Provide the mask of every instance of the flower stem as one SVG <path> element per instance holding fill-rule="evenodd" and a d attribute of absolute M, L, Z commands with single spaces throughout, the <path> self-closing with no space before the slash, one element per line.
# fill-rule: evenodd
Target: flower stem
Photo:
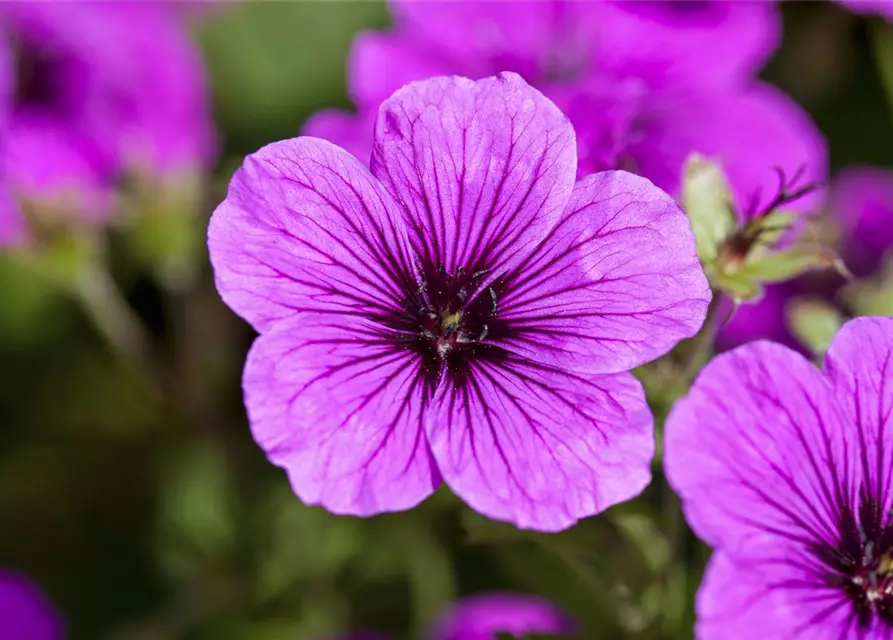
<path fill-rule="evenodd" d="M 80 303 L 88 314 L 96 329 L 112 349 L 126 360 L 151 374 L 155 370 L 151 363 L 149 334 L 142 323 L 126 301 L 111 277 L 103 266 L 93 262 L 86 266 L 76 279 L 74 289 Z"/>

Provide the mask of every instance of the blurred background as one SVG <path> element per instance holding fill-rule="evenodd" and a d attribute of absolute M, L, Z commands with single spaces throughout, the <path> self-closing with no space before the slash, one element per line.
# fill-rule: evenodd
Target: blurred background
<path fill-rule="evenodd" d="M 687 531 L 674 496 L 658 481 L 639 498 L 554 537 L 537 536 L 477 517 L 444 488 L 415 511 L 360 520 L 305 507 L 293 495 L 282 472 L 268 464 L 248 431 L 240 390 L 241 365 L 254 334 L 222 304 L 216 293 L 201 238 L 211 210 L 222 199 L 230 175 L 245 155 L 268 142 L 294 136 L 310 114 L 323 107 L 350 107 L 345 88 L 345 62 L 353 34 L 362 29 L 387 27 L 391 19 L 384 3 L 372 2 L 235 2 L 189 11 L 184 17 L 205 58 L 222 152 L 206 191 L 191 202 L 185 236 L 199 239 L 186 260 L 193 271 L 187 285 L 167 287 L 132 254 L 133 233 L 110 231 L 106 252 L 114 282 L 149 333 L 148 362 L 138 366 L 108 345 L 81 303 L 13 256 L 0 255 L 0 564 L 33 576 L 65 615 L 71 639 L 221 639 L 271 640 L 321 637 L 352 629 L 375 629 L 397 638 L 421 637 L 438 612 L 461 595 L 496 590 L 543 594 L 580 619 L 591 638 L 690 638 L 694 595 L 709 551 Z M 893 84 L 893 34 L 880 19 L 858 16 L 830 2 L 791 2 L 784 5 L 784 45 L 762 75 L 788 92 L 809 111 L 828 140 L 832 170 L 856 163 L 885 167 L 893 163 L 893 118 L 884 79 Z"/>

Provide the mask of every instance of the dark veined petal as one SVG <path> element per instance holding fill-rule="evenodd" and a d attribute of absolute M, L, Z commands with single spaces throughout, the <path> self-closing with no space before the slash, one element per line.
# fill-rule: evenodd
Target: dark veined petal
<path fill-rule="evenodd" d="M 549 531 L 563 530 L 583 518 L 638 495 L 650 481 L 650 463 L 654 453 L 653 422 L 640 385 L 631 374 L 596 376 L 567 373 L 530 362 L 508 360 L 475 363 L 464 385 L 443 385 L 426 418 L 429 440 L 445 482 L 473 508 L 488 517 L 511 522 L 522 528 Z"/>
<path fill-rule="evenodd" d="M 428 496 L 441 482 L 431 455 L 423 426 L 425 399 L 421 390 L 423 375 L 407 351 L 388 337 L 384 329 L 363 319 L 303 313 L 282 321 L 257 339 L 249 354 L 243 378 L 244 395 L 253 435 L 272 463 L 285 468 L 294 491 L 306 504 L 323 506 L 332 512 L 365 516 L 411 508 Z"/>
<path fill-rule="evenodd" d="M 861 636 L 857 634 L 851 605 L 842 590 L 816 585 L 809 573 L 792 564 L 772 563 L 736 562 L 725 553 L 717 551 L 710 560 L 696 599 L 697 622 L 694 634 L 698 640 L 790 640 L 796 638 L 815 640 L 834 640 L 876 637 L 871 635 Z"/>
<path fill-rule="evenodd" d="M 375 317 L 392 311 L 407 289 L 417 286 L 410 264 L 405 228 L 393 200 L 355 157 L 330 143 L 312 138 L 298 138 L 270 144 L 248 157 L 232 179 L 226 199 L 217 208 L 210 222 L 208 243 L 218 289 L 225 302 L 259 331 L 268 330 L 278 319 L 306 310 L 349 316 Z"/>
<path fill-rule="evenodd" d="M 696 334 L 703 323 L 711 296 L 709 286 L 696 256 L 695 243 L 687 217 L 672 198 L 645 179 L 621 170 L 590 175 L 577 184 L 562 218 L 535 253 L 506 278 L 499 301 L 499 315 L 513 328 L 504 346 L 533 359 L 594 373 L 623 372 L 662 355 L 682 339 Z"/>
<path fill-rule="evenodd" d="M 447 611 L 435 625 L 430 635 L 433 640 L 493 640 L 500 633 L 522 638 L 534 634 L 551 635 L 573 633 L 577 625 L 558 608 L 546 600 L 534 596 L 506 593 L 488 593 L 462 599 Z"/>
<path fill-rule="evenodd" d="M 403 207 L 409 232 L 425 263 L 444 266 L 451 274 L 460 267 L 470 270 L 488 269 L 495 275 L 521 260 L 555 223 L 571 195 L 576 168 L 575 134 L 567 118 L 546 98 L 514 74 L 506 73 L 476 82 L 460 77 L 437 78 L 407 85 L 382 104 L 378 115 L 371 169 Z"/>
<path fill-rule="evenodd" d="M 834 397 L 831 386 L 819 370 L 793 350 L 770 342 L 755 342 L 718 356 L 703 369 L 689 393 L 677 402 L 666 422 L 664 460 L 668 481 L 680 495 L 687 520 L 700 537 L 738 559 L 768 557 L 791 564 L 811 545 L 836 546 L 838 514 L 854 504 L 854 487 L 858 486 L 858 469 L 853 463 L 856 447 L 853 426 Z"/>
<path fill-rule="evenodd" d="M 858 463 L 862 470 L 863 481 L 877 501 L 876 508 L 884 515 L 893 507 L 893 416 L 893 318 L 879 317 L 856 318 L 844 325 L 834 338 L 827 353 L 824 368 L 840 403 L 846 407 L 856 426 L 858 441 Z M 883 515 L 877 520 L 884 521 Z"/>

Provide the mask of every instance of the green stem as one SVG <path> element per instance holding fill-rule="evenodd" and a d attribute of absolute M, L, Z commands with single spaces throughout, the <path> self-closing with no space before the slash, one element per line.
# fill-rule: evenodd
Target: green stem
<path fill-rule="evenodd" d="M 148 332 L 126 301 L 111 277 L 102 265 L 92 262 L 84 268 L 75 282 L 75 294 L 97 330 L 112 349 L 130 363 L 150 373 L 154 373 L 150 355 L 150 341 Z"/>

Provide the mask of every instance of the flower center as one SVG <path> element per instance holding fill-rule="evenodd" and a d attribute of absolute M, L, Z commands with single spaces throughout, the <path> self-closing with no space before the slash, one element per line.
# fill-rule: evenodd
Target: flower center
<path fill-rule="evenodd" d="M 485 281 L 489 273 L 486 269 L 474 270 L 460 267 L 452 274 L 442 267 L 425 267 L 423 271 L 423 280 L 414 291 L 407 292 L 403 306 L 404 313 L 389 319 L 388 323 L 398 330 L 399 340 L 404 347 L 417 353 L 429 383 L 436 384 L 447 374 L 455 381 L 462 380 L 475 359 L 498 357 L 502 350 L 487 341 L 506 333 L 508 327 L 498 318 L 498 284 L 487 285 Z"/>
<path fill-rule="evenodd" d="M 61 58 L 45 47 L 26 42 L 20 41 L 16 47 L 15 104 L 21 107 L 46 111 L 54 110 L 62 106 L 64 96 L 61 85 Z"/>
<path fill-rule="evenodd" d="M 417 292 L 419 310 L 418 335 L 422 342 L 428 342 L 433 356 L 443 361 L 450 359 L 456 352 L 486 339 L 489 332 L 488 318 L 496 312 L 496 295 L 494 289 L 489 288 L 490 307 L 484 310 L 478 302 L 480 297 L 479 282 L 488 272 L 480 271 L 468 274 L 461 266 L 454 275 L 440 268 L 420 285 Z"/>
<path fill-rule="evenodd" d="M 841 518 L 841 535 L 836 547 L 819 550 L 818 555 L 828 570 L 824 576 L 827 585 L 842 590 L 851 602 L 860 627 L 869 628 L 877 618 L 888 626 L 893 627 L 893 523 L 882 510 L 877 500 L 863 494 L 863 503 L 856 514 L 853 509 L 846 509 Z"/>

